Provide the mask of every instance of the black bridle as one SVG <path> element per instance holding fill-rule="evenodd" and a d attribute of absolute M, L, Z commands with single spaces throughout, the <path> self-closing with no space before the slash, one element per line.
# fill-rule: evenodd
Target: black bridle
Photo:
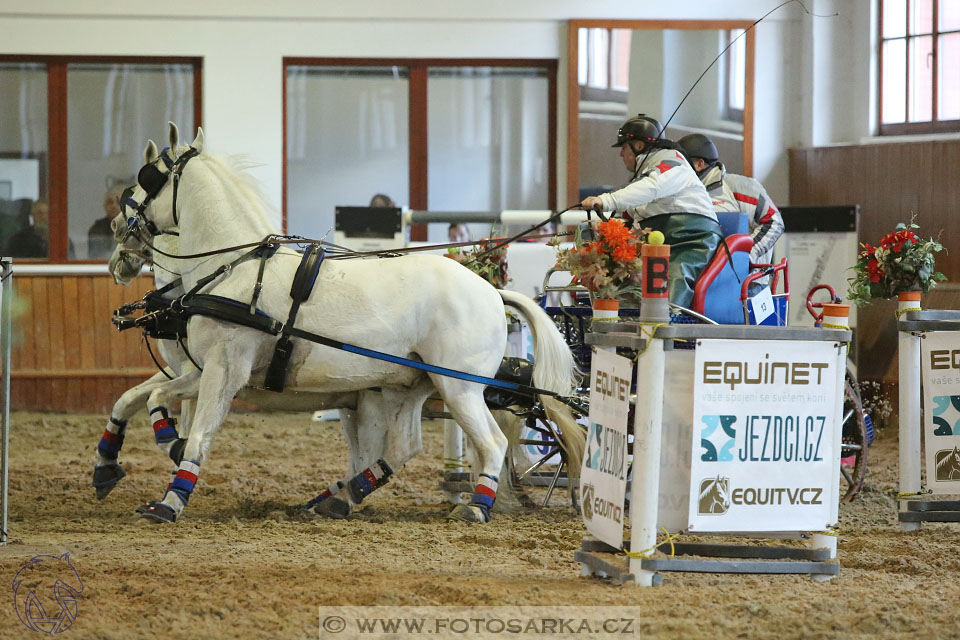
<path fill-rule="evenodd" d="M 164 234 L 179 235 L 175 232 L 159 230 L 154 222 L 146 217 L 145 211 L 152 201 L 157 198 L 165 186 L 173 179 L 172 214 L 175 226 L 180 225 L 177 207 L 177 195 L 180 178 L 187 163 L 200 152 L 192 146 L 174 161 L 170 156 L 169 147 L 166 147 L 155 162 L 145 164 L 138 172 L 137 183 L 146 193 L 141 203 L 132 198 L 136 185 L 129 187 L 122 192 L 120 200 L 121 210 L 126 220 L 126 230 L 123 239 L 132 234 L 137 235 L 142 227 L 152 236 Z M 157 161 L 162 161 L 168 171 L 162 171 L 157 165 Z M 133 210 L 130 215 L 126 215 L 128 206 Z"/>

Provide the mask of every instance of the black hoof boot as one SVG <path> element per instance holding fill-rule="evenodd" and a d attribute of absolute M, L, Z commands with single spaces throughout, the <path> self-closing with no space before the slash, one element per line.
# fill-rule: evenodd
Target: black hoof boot
<path fill-rule="evenodd" d="M 169 451 L 169 457 L 178 467 L 182 460 L 187 440 L 182 438 L 179 438 L 174 441 Z"/>
<path fill-rule="evenodd" d="M 336 519 L 345 519 L 350 515 L 352 508 L 349 502 L 334 496 L 324 500 L 318 504 L 314 506 L 313 511 L 318 515 L 330 517 Z"/>
<path fill-rule="evenodd" d="M 95 467 L 92 485 L 95 488 L 97 500 L 102 500 L 109 494 L 116 485 L 126 474 L 119 464 L 115 463 Z"/>
<path fill-rule="evenodd" d="M 175 510 L 162 502 L 152 501 L 137 508 L 136 512 L 143 518 L 158 522 L 175 522 L 177 518 L 177 514 Z"/>

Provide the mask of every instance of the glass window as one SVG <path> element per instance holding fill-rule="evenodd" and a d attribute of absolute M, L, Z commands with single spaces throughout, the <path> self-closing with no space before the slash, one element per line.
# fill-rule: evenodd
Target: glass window
<path fill-rule="evenodd" d="M 21 258 L 48 258 L 50 237 L 48 191 L 48 76 L 45 64 L 0 63 L 0 182 L 0 254 Z"/>
<path fill-rule="evenodd" d="M 729 31 L 729 40 L 730 46 L 727 52 L 728 81 L 727 85 L 728 107 L 728 118 L 742 123 L 746 100 L 746 37 L 743 29 L 734 29 Z"/>
<path fill-rule="evenodd" d="M 960 0 L 881 0 L 882 27 L 881 31 L 880 100 L 880 134 L 895 134 L 958 131 L 960 127 L 960 54 L 957 47 L 960 28 Z"/>
<path fill-rule="evenodd" d="M 627 91 L 629 87 L 630 58 L 632 33 L 631 29 L 613 29 L 611 32 L 613 43 L 611 49 L 611 89 L 622 91 Z"/>
<path fill-rule="evenodd" d="M 114 243 L 109 223 L 119 210 L 119 195 L 123 188 L 134 183 L 142 161 L 142 152 L 147 139 L 154 139 L 162 149 L 167 143 L 167 121 L 177 123 L 186 144 L 193 140 L 194 126 L 193 65 L 173 64 L 69 64 L 67 68 L 68 164 L 69 257 L 79 259 L 107 259 L 113 251 Z"/>
<path fill-rule="evenodd" d="M 431 210 L 448 211 L 500 211 L 506 209 L 548 209 L 548 101 L 549 81 L 546 69 L 515 67 L 431 67 L 428 76 L 428 160 L 429 174 L 428 199 Z M 435 224 L 428 229 L 428 241 L 447 242 L 447 225 Z M 473 234 L 487 235 L 490 226 L 478 225 Z"/>
<path fill-rule="evenodd" d="M 947 120 L 955 120 L 960 119 L 960 82 L 957 81 L 957 77 L 960 73 L 960 32 L 943 35 L 939 37 L 938 76 L 940 90 L 938 94 L 939 102 L 939 113 L 941 118 Z"/>
<path fill-rule="evenodd" d="M 320 238 L 334 227 L 334 208 L 340 205 L 367 206 L 375 195 L 384 193 L 400 207 L 409 202 L 409 75 L 407 67 L 327 66 L 288 65 L 286 69 L 287 203 L 287 232 L 312 238 Z"/>

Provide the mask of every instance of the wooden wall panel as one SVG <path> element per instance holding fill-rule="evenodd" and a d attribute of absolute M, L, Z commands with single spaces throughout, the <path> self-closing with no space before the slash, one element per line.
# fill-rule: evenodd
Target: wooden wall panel
<path fill-rule="evenodd" d="M 892 231 L 898 222 L 907 222 L 914 213 L 924 236 L 939 236 L 948 252 L 938 257 L 937 266 L 949 278 L 923 299 L 924 308 L 960 309 L 960 226 L 955 223 L 960 205 L 960 181 L 957 176 L 957 168 L 960 164 L 960 140 L 947 141 L 794 149 L 790 151 L 790 201 L 792 205 L 860 205 L 860 241 L 876 244 L 884 233 Z M 893 381 L 897 380 L 895 302 L 881 302 L 859 309 L 857 342 L 860 359 L 859 373 L 862 379 Z"/>
<path fill-rule="evenodd" d="M 113 310 L 124 302 L 138 299 L 152 287 L 152 278 L 139 278 L 128 287 L 116 285 L 108 275 L 19 275 L 14 272 L 14 295 L 23 311 L 15 320 L 11 375 L 11 405 L 13 409 L 73 412 L 107 412 L 122 392 L 153 374 L 156 369 L 141 341 L 141 334 L 135 331 L 117 332 L 110 321 Z"/>

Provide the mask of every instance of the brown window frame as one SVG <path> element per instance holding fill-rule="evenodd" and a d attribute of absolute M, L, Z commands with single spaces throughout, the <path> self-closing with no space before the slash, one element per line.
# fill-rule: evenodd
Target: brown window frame
<path fill-rule="evenodd" d="M 285 234 L 287 229 L 287 196 L 288 192 L 287 171 L 287 66 L 342 66 L 346 67 L 395 66 L 406 67 L 409 72 L 409 207 L 414 210 L 428 210 L 427 78 L 430 67 L 538 67 L 547 71 L 548 87 L 548 112 L 546 137 L 548 162 L 548 208 L 556 210 L 557 165 L 556 158 L 557 105 L 557 79 L 558 61 L 554 59 L 505 59 L 391 58 L 339 58 L 283 57 L 283 128 L 282 227 Z M 426 224 L 413 224 L 410 229 L 410 240 L 424 242 L 427 238 Z"/>
<path fill-rule="evenodd" d="M 103 264 L 105 260 L 68 260 L 68 152 L 67 105 L 67 66 L 71 64 L 174 64 L 191 65 L 193 69 L 193 107 L 195 126 L 202 126 L 202 57 L 144 56 L 0 55 L 0 63 L 45 64 L 47 69 L 48 117 L 48 140 L 47 144 L 49 165 L 47 174 L 50 221 L 49 254 L 47 258 L 17 258 L 18 262 L 62 264 Z"/>
<path fill-rule="evenodd" d="M 880 136 L 960 132 L 960 119 L 938 120 L 939 60 L 939 36 L 954 33 L 960 33 L 960 30 L 939 31 L 939 12 L 942 0 L 933 0 L 932 30 L 928 33 L 910 34 L 910 10 L 916 0 L 906 0 L 905 6 L 906 16 L 906 32 L 903 36 L 884 38 L 883 31 L 884 0 L 879 1 L 878 36 L 878 101 L 878 130 Z M 932 119 L 927 121 L 910 122 L 910 42 L 915 38 L 932 36 L 932 101 L 931 105 Z M 883 124 L 883 82 L 884 62 L 883 51 L 885 43 L 894 40 L 905 40 L 906 71 L 904 79 L 906 108 L 905 113 L 906 122 Z"/>

